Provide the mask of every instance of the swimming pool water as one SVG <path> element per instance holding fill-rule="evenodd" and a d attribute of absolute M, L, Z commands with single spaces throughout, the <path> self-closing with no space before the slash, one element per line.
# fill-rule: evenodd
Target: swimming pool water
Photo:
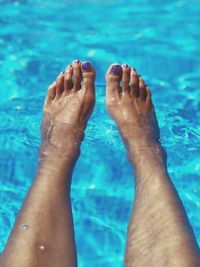
<path fill-rule="evenodd" d="M 72 59 L 89 60 L 94 64 L 97 71 L 96 91 L 97 101 L 93 116 L 89 122 L 81 155 L 74 172 L 72 188 L 72 197 L 79 266 L 118 267 L 123 266 L 123 258 L 126 236 L 126 231 L 134 195 L 134 184 L 132 172 L 120 137 L 115 125 L 107 114 L 105 108 L 105 84 L 104 75 L 109 65 L 114 62 L 131 64 L 143 75 L 152 91 L 161 130 L 161 140 L 168 154 L 168 162 L 169 172 L 183 202 L 196 236 L 200 245 L 200 102 L 199 98 L 200 70 L 200 52 L 199 48 L 200 32 L 200 0 L 153 1 L 147 0 L 112 1 L 92 0 L 85 1 L 73 0 L 24 0 L 18 1 L 0 0 L 0 197 L 0 251 L 2 251 L 14 222 L 16 215 L 33 180 L 37 164 L 37 150 L 40 142 L 39 131 L 43 101 L 48 86 Z"/>

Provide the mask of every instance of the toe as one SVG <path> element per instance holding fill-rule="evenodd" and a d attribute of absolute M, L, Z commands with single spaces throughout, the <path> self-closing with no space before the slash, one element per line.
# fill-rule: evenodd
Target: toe
<path fill-rule="evenodd" d="M 120 86 L 120 82 L 122 78 L 122 69 L 121 65 L 117 64 L 114 64 L 110 66 L 107 72 L 106 77 L 107 88 L 106 90 L 107 100 L 112 99 L 117 96 L 119 97 L 121 89 Z"/>
<path fill-rule="evenodd" d="M 95 85 L 94 87 L 95 77 L 95 71 L 93 65 L 89 62 L 84 62 L 81 64 L 82 78 L 82 90 L 86 90 L 87 92 L 91 92 L 93 95 L 94 91 L 94 89 Z"/>
<path fill-rule="evenodd" d="M 131 69 L 130 80 L 130 92 L 131 96 L 135 97 L 139 97 L 139 77 L 135 69 L 133 68 Z"/>
<path fill-rule="evenodd" d="M 73 76 L 74 80 L 73 89 L 76 91 L 80 89 L 81 87 L 81 78 L 82 80 L 81 73 L 81 62 L 78 60 L 74 60 L 72 65 L 73 71 Z"/>
<path fill-rule="evenodd" d="M 152 110 L 153 108 L 153 104 L 152 100 L 151 93 L 150 89 L 147 87 L 146 88 L 146 103 L 149 110 Z"/>
<path fill-rule="evenodd" d="M 144 81 L 140 75 L 139 80 L 139 97 L 143 100 L 147 99 L 146 98 L 146 86 L 144 82 Z"/>
<path fill-rule="evenodd" d="M 44 107 L 50 103 L 55 97 L 56 93 L 56 82 L 55 82 L 49 86 L 47 94 L 45 101 Z"/>
<path fill-rule="evenodd" d="M 64 89 L 64 73 L 62 73 L 57 77 L 56 82 L 56 97 L 60 97 L 61 96 Z"/>
<path fill-rule="evenodd" d="M 64 88 L 65 92 L 68 92 L 72 89 L 73 85 L 72 80 L 73 70 L 72 65 L 68 65 L 65 71 L 64 78 Z"/>
<path fill-rule="evenodd" d="M 123 72 L 122 75 L 122 91 L 125 93 L 129 93 L 129 89 L 130 73 L 131 69 L 130 68 L 127 64 L 126 64 L 122 65 Z"/>

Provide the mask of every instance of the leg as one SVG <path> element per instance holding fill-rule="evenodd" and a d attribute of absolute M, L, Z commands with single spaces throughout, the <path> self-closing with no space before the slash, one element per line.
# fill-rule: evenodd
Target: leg
<path fill-rule="evenodd" d="M 72 66 L 68 66 L 65 72 L 60 74 L 55 83 L 50 86 L 44 106 L 44 118 L 42 126 L 42 143 L 40 151 L 40 163 L 36 178 L 33 184 L 21 210 L 0 261 L 0 267 L 20 267 L 24 266 L 37 267 L 43 266 L 54 267 L 70 267 L 77 266 L 76 251 L 74 236 L 73 223 L 70 198 L 70 188 L 72 171 L 80 152 L 80 144 L 82 140 L 87 121 L 92 111 L 95 99 L 94 86 L 95 73 L 93 67 L 88 63 L 82 63 L 75 61 Z"/>
<path fill-rule="evenodd" d="M 133 166 L 135 173 L 135 189 L 136 195 L 128 231 L 128 237 L 125 258 L 125 266 L 130 267 L 134 266 L 142 267 L 146 266 L 165 267 L 167 266 L 196 267 L 200 266 L 200 255 L 198 246 L 184 209 L 179 197 L 168 175 L 166 167 L 166 156 L 164 151 L 159 142 L 159 130 L 149 88 L 147 88 L 142 78 L 138 76 L 135 70 L 126 65 L 114 65 L 108 70 L 107 77 L 107 107 L 109 112 L 116 122 L 126 145 L 130 161 Z M 119 86 L 122 78 L 122 88 Z"/>

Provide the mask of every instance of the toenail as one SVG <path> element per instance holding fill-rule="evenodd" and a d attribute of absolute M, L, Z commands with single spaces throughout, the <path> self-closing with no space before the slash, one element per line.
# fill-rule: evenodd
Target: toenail
<path fill-rule="evenodd" d="M 90 71 L 91 69 L 91 64 L 88 62 L 83 62 L 82 65 L 82 69 L 85 71 Z"/>
<path fill-rule="evenodd" d="M 117 65 L 113 65 L 112 68 L 112 70 L 113 74 L 118 75 L 120 75 L 122 71 L 122 69 L 121 65 L 115 64 Z"/>
<path fill-rule="evenodd" d="M 75 62 L 73 63 L 79 63 L 81 61 L 77 59 L 73 61 Z"/>
<path fill-rule="evenodd" d="M 128 64 L 124 64 L 122 65 L 124 68 L 128 68 L 129 67 Z"/>

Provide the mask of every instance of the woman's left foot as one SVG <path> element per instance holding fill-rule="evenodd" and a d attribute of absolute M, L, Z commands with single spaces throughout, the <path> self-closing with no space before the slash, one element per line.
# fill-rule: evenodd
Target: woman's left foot
<path fill-rule="evenodd" d="M 107 86 L 106 95 L 107 109 L 110 114 L 117 124 L 124 140 L 127 141 L 133 140 L 133 141 L 137 147 L 141 142 L 142 139 L 147 144 L 158 142 L 159 136 L 159 130 L 150 92 L 149 88 L 145 84 L 143 79 L 135 70 L 127 65 L 121 65 L 115 64 L 110 66 L 106 76 Z M 120 82 L 122 85 L 121 87 Z"/>

